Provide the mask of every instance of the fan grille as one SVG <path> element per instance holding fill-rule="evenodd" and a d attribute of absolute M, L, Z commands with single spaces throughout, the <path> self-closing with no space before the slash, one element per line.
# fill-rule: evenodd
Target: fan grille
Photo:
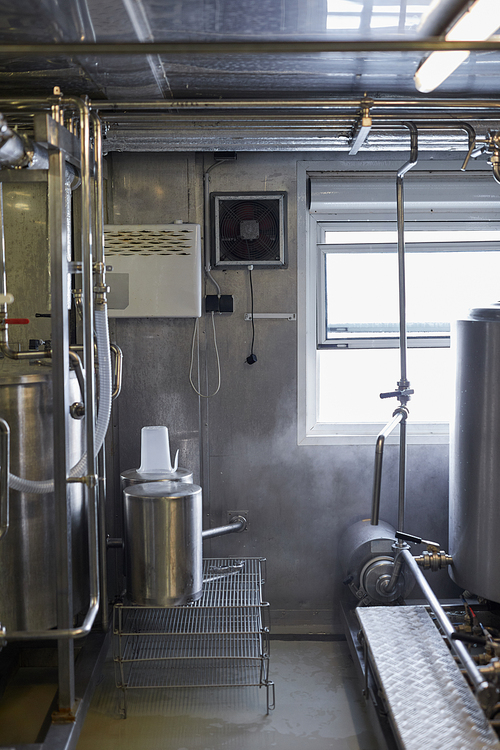
<path fill-rule="evenodd" d="M 283 213 L 284 199 L 282 194 L 271 196 L 240 196 L 228 197 L 219 195 L 215 196 L 215 265 L 235 266 L 239 265 L 256 264 L 272 266 L 284 266 L 284 217 Z"/>

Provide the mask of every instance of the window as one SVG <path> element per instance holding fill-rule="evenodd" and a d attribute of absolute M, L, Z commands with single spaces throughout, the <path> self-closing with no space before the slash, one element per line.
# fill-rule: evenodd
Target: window
<path fill-rule="evenodd" d="M 376 195 L 370 189 L 371 178 L 343 174 L 326 178 L 322 173 L 317 189 L 311 188 L 311 205 L 302 223 L 307 249 L 299 276 L 299 318 L 305 316 L 299 337 L 299 430 L 299 443 L 371 443 L 398 403 L 378 398 L 381 392 L 394 390 L 400 374 L 397 233 L 394 220 L 388 221 L 395 212 L 395 176 L 379 175 Z M 415 392 L 409 404 L 408 430 L 410 442 L 446 442 L 453 404 L 454 362 L 450 347 L 450 324 L 476 306 L 483 306 L 500 299 L 500 225 L 491 209 L 500 197 L 500 191 L 491 178 L 478 182 L 476 174 L 470 178 L 468 207 L 464 181 L 457 188 L 451 175 L 437 177 L 434 191 L 428 174 L 414 178 L 414 190 L 406 188 L 405 214 L 407 322 L 408 338 L 408 377 Z M 482 187 L 474 201 L 473 183 Z M 299 220 L 299 249 L 301 224 Z"/>
<path fill-rule="evenodd" d="M 368 7 L 358 0 L 328 0 L 327 7 L 327 30 L 358 30 L 365 31 L 371 29 L 382 29 L 388 31 L 401 31 L 407 29 L 414 29 L 418 26 L 424 13 L 429 9 L 429 0 L 402 5 L 400 0 L 392 0 L 376 3 Z"/>

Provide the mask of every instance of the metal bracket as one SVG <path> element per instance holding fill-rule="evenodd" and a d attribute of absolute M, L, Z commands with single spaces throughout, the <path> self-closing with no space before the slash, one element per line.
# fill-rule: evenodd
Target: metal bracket
<path fill-rule="evenodd" d="M 291 321 L 296 321 L 297 318 L 296 313 L 254 313 L 252 316 L 252 313 L 245 313 L 244 316 L 245 321 L 251 321 L 253 316 L 254 319 L 285 319 Z"/>

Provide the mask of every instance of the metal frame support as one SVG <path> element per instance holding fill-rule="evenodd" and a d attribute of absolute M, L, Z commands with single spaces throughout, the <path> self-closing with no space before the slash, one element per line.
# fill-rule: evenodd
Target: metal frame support
<path fill-rule="evenodd" d="M 54 489 L 56 516 L 56 541 L 57 619 L 58 628 L 63 630 L 72 627 L 73 621 L 72 553 L 71 546 L 71 503 L 66 479 L 68 471 L 67 438 L 67 416 L 69 412 L 69 387 L 67 374 L 69 370 L 69 338 L 67 300 L 67 237 L 65 179 L 65 159 L 62 151 L 53 149 L 49 156 L 48 193 L 49 242 L 51 275 L 53 392 Z M 61 715 L 72 717 L 75 701 L 74 678 L 74 642 L 70 640 L 58 640 L 59 685 L 58 700 L 58 710 Z"/>

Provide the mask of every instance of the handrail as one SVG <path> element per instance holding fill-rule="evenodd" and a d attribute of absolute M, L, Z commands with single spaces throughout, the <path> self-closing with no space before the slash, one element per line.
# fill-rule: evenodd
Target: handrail
<path fill-rule="evenodd" d="M 33 631 L 15 631 L 9 632 L 4 628 L 0 629 L 0 647 L 3 641 L 48 640 L 67 640 L 80 638 L 89 634 L 99 609 L 100 592 L 99 579 L 99 567 L 97 557 L 94 551 L 98 548 L 97 504 L 95 490 L 95 476 L 93 481 L 82 481 L 86 489 L 88 513 L 89 572 L 90 603 L 82 625 L 76 628 Z"/>
<path fill-rule="evenodd" d="M 123 354 L 121 348 L 115 343 L 111 343 L 110 348 L 114 355 L 114 386 L 112 394 L 112 399 L 114 400 L 120 395 L 122 386 L 123 360 Z"/>

